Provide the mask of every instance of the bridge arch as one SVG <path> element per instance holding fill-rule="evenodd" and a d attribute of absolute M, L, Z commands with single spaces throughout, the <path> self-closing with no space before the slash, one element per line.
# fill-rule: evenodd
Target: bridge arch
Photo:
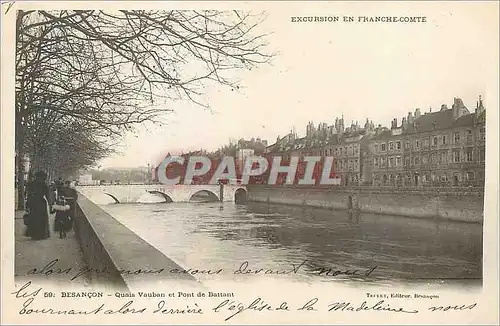
<path fill-rule="evenodd" d="M 234 193 L 234 202 L 237 204 L 242 204 L 247 202 L 248 198 L 248 194 L 246 189 L 241 187 L 239 188 L 237 188 Z"/>
<path fill-rule="evenodd" d="M 147 191 L 148 193 L 156 195 L 162 195 L 165 200 L 165 202 L 169 203 L 173 202 L 173 199 L 168 195 L 160 191 L 153 190 L 151 191 Z"/>
<path fill-rule="evenodd" d="M 202 200 L 202 201 L 219 201 L 219 196 L 214 192 L 208 189 L 203 189 L 194 192 L 189 195 L 188 200 L 188 201 L 192 201 L 192 200 L 197 198 L 202 198 Z M 203 199 L 207 198 L 204 200 Z"/>
<path fill-rule="evenodd" d="M 113 195 L 109 193 L 105 192 L 103 193 L 111 197 L 115 202 L 116 203 L 120 203 L 120 201 Z"/>

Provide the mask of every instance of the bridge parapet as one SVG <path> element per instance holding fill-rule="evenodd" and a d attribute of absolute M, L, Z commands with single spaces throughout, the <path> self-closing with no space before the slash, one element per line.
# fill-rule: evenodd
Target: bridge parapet
<path fill-rule="evenodd" d="M 144 291 L 144 285 L 151 284 L 157 286 L 163 283 L 182 285 L 182 284 L 197 285 L 197 280 L 188 273 L 171 273 L 172 270 L 183 271 L 183 268 L 137 235 L 83 195 L 78 198 L 75 222 L 75 231 L 80 243 L 84 257 L 89 269 L 88 276 L 92 283 L 112 284 L 113 289 L 128 290 L 134 292 L 140 290 Z"/>
<path fill-rule="evenodd" d="M 146 193 L 154 194 L 163 196 L 167 202 L 188 202 L 196 194 L 200 192 L 204 192 L 216 197 L 219 201 L 221 187 L 223 187 L 223 196 L 222 201 L 227 202 L 231 202 L 235 201 L 236 192 L 241 188 L 246 192 L 246 187 L 238 185 L 175 185 L 171 186 L 154 184 L 152 185 L 114 185 L 92 186 L 77 187 L 78 191 L 90 198 L 99 194 L 105 194 L 112 198 L 117 202 L 122 203 L 133 203 L 138 202 L 141 197 Z"/>

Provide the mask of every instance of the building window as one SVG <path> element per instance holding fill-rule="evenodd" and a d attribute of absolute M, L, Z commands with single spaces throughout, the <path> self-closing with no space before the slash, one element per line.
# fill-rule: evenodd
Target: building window
<path fill-rule="evenodd" d="M 392 157 L 390 158 L 389 159 L 389 164 L 388 165 L 389 167 L 393 167 L 394 165 L 394 158 Z"/>
<path fill-rule="evenodd" d="M 446 143 L 446 135 L 443 135 L 442 138 L 442 144 L 445 145 Z"/>
<path fill-rule="evenodd" d="M 472 141 L 472 131 L 470 130 L 468 130 L 465 132 L 466 136 L 467 143 L 471 143 Z"/>
<path fill-rule="evenodd" d="M 467 172 L 466 174 L 468 182 L 469 181 L 473 181 L 474 179 L 474 172 Z"/>
<path fill-rule="evenodd" d="M 428 140 L 427 138 L 423 140 L 423 147 L 425 148 L 429 147 L 429 138 Z"/>
<path fill-rule="evenodd" d="M 401 143 L 402 142 L 398 141 L 396 143 L 396 149 L 399 150 L 401 149 Z"/>
<path fill-rule="evenodd" d="M 436 146 L 438 145 L 438 137 L 434 137 L 433 140 L 433 145 Z"/>
<path fill-rule="evenodd" d="M 458 151 L 454 151 L 453 154 L 453 162 L 456 163 L 460 162 L 460 152 Z"/>
<path fill-rule="evenodd" d="M 441 162 L 443 163 L 447 163 L 448 159 L 447 161 L 448 156 L 446 152 L 444 152 L 443 154 L 442 152 L 441 158 Z"/>
<path fill-rule="evenodd" d="M 396 157 L 396 166 L 401 166 L 401 157 L 397 156 L 399 157 Z"/>
<path fill-rule="evenodd" d="M 420 145 L 420 141 L 418 140 L 416 140 L 415 144 L 415 148 L 418 149 L 419 149 Z"/>
<path fill-rule="evenodd" d="M 466 153 L 466 161 L 468 162 L 472 162 L 473 160 L 473 153 L 472 149 L 468 149 Z"/>
<path fill-rule="evenodd" d="M 414 163 L 415 165 L 419 164 L 419 160 L 418 156 L 415 156 L 414 159 Z"/>
<path fill-rule="evenodd" d="M 386 145 L 387 144 L 383 143 L 381 145 L 381 151 L 386 151 Z"/>
<path fill-rule="evenodd" d="M 389 142 L 389 149 L 390 151 L 394 150 L 394 143 L 393 142 Z"/>
<path fill-rule="evenodd" d="M 374 165 L 378 167 L 379 159 L 380 158 L 374 158 Z"/>
<path fill-rule="evenodd" d="M 485 151 L 486 150 L 483 149 L 479 150 L 479 160 L 480 162 L 484 162 L 485 160 Z"/>
<path fill-rule="evenodd" d="M 381 167 L 385 166 L 385 163 L 386 161 L 384 157 L 381 157 L 380 160 L 380 165 Z"/>
<path fill-rule="evenodd" d="M 460 142 L 460 134 L 459 132 L 455 132 L 454 135 L 454 142 L 455 144 L 459 144 Z"/>
<path fill-rule="evenodd" d="M 432 164 L 436 164 L 437 162 L 437 158 L 435 154 L 433 154 L 435 153 L 431 154 L 431 162 Z"/>
<path fill-rule="evenodd" d="M 428 157 L 429 156 L 425 155 L 423 156 L 422 157 L 422 164 L 427 164 L 428 162 Z"/>
<path fill-rule="evenodd" d="M 480 128 L 480 132 L 479 130 L 480 134 L 479 137 L 481 141 L 485 141 L 485 128 Z"/>
<path fill-rule="evenodd" d="M 377 152 L 378 152 L 378 144 L 375 144 L 374 147 L 374 151 Z"/>

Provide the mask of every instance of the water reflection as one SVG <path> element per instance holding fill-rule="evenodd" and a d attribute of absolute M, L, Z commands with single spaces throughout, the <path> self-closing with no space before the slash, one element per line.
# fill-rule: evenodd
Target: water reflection
<path fill-rule="evenodd" d="M 369 214 L 351 215 L 347 212 L 267 204 L 250 203 L 246 205 L 215 202 L 211 203 L 184 203 L 137 205 L 104 205 L 105 209 L 126 226 L 185 268 L 225 269 L 232 272 L 244 261 L 265 268 L 275 268 L 299 263 L 305 260 L 308 269 L 323 267 L 342 269 L 368 269 L 376 266 L 376 270 L 370 275 L 371 279 L 481 278 L 482 244 L 482 226 L 478 225 Z M 215 276 L 219 278 L 235 278 L 230 272 Z M 314 276 L 304 273 L 296 277 L 309 279 Z"/>

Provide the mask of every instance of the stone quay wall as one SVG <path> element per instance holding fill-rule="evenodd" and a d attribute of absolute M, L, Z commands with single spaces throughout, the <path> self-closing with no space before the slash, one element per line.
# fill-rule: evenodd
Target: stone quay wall
<path fill-rule="evenodd" d="M 257 185 L 249 185 L 248 190 L 248 200 L 255 202 L 265 202 L 279 204 L 307 206 L 338 210 L 357 209 L 361 212 L 423 218 L 429 218 L 479 223 L 483 223 L 484 195 L 483 190 L 467 189 L 454 190 L 449 188 L 415 189 L 403 189 L 363 187 L 354 188 L 332 187 L 277 186 Z"/>
<path fill-rule="evenodd" d="M 185 283 L 192 284 L 196 283 L 196 279 L 187 273 L 177 273 L 173 274 L 168 271 L 184 269 L 181 267 L 118 221 L 93 202 L 80 193 L 77 202 L 75 216 L 75 231 L 81 246 L 84 259 L 89 269 L 88 276 L 92 284 L 105 284 L 115 289 L 135 291 L 140 290 L 143 284 L 148 283 L 169 282 L 173 280 L 178 283 Z"/>

